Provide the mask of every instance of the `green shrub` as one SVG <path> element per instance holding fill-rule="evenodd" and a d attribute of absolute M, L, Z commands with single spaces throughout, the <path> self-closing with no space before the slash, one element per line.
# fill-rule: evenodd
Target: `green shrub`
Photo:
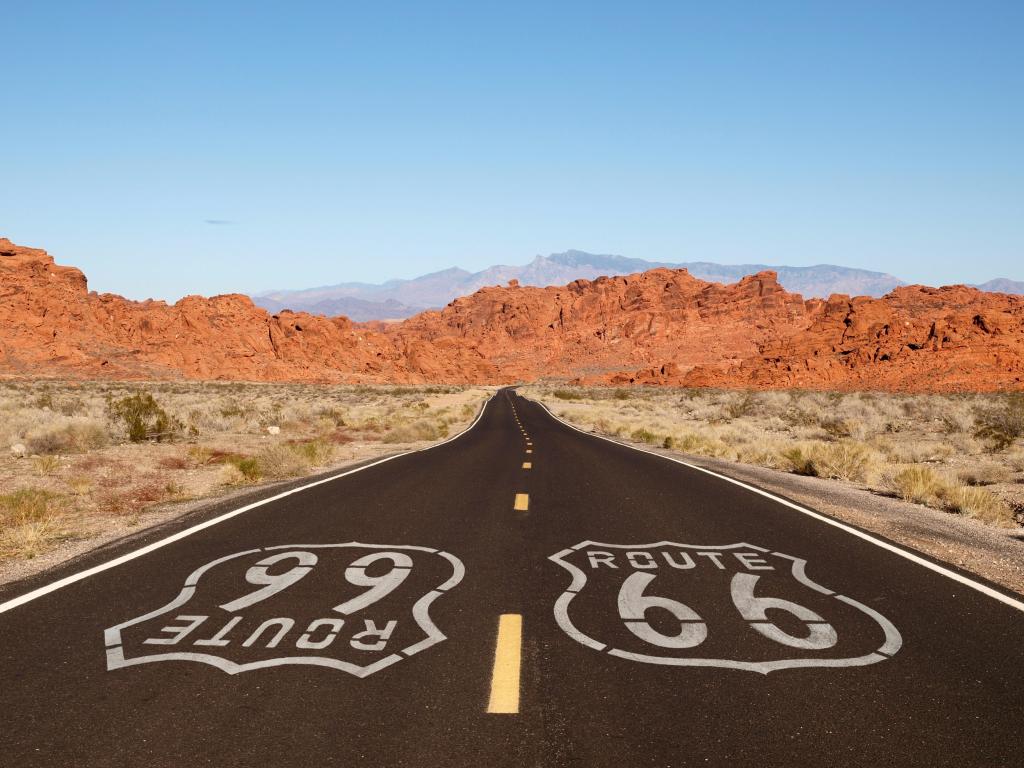
<path fill-rule="evenodd" d="M 26 440 L 29 451 L 33 453 L 46 454 L 83 452 L 105 446 L 108 441 L 108 435 L 103 425 L 93 421 L 80 420 L 41 432 L 30 434 Z"/>
<path fill-rule="evenodd" d="M 975 421 L 976 426 L 974 437 L 985 443 L 989 451 L 994 452 L 1002 451 L 1009 447 L 1024 434 L 1024 394 L 1016 394 L 1008 397 L 1002 406 L 982 411 L 977 414 Z"/>
<path fill-rule="evenodd" d="M 660 442 L 659 436 L 644 428 L 635 429 L 631 434 L 631 438 L 636 441 L 652 444 L 656 444 Z"/>
<path fill-rule="evenodd" d="M 757 400 L 753 393 L 749 392 L 731 399 L 724 406 L 725 412 L 730 419 L 738 419 L 752 414 L 756 408 Z"/>
<path fill-rule="evenodd" d="M 333 455 L 334 451 L 334 446 L 327 442 L 322 440 L 314 440 L 307 442 L 298 444 L 293 447 L 295 451 L 313 466 L 321 466 L 329 462 Z"/>
<path fill-rule="evenodd" d="M 437 425 L 433 421 L 421 420 L 408 424 L 400 424 L 393 427 L 383 436 L 382 441 L 386 443 L 399 443 L 437 440 L 442 435 Z M 444 425 L 446 432 L 448 426 Z"/>
<path fill-rule="evenodd" d="M 110 415 L 115 421 L 119 421 L 124 425 L 130 442 L 143 442 L 149 440 L 160 442 L 171 440 L 182 432 L 182 423 L 170 416 L 159 405 L 149 392 L 143 391 L 109 404 Z"/>
<path fill-rule="evenodd" d="M 729 448 L 724 442 L 714 437 L 692 432 L 686 432 L 674 439 L 676 449 L 688 453 L 714 457 L 726 456 L 729 452 Z"/>
<path fill-rule="evenodd" d="M 254 457 L 232 457 L 230 463 L 238 469 L 246 481 L 251 482 L 256 482 L 261 479 L 262 475 L 259 460 Z"/>
<path fill-rule="evenodd" d="M 37 409 L 55 410 L 55 404 L 52 392 L 48 390 L 43 390 L 37 397 L 34 404 Z"/>
<path fill-rule="evenodd" d="M 780 455 L 784 461 L 788 463 L 792 472 L 796 474 L 810 476 L 816 476 L 817 472 L 813 461 L 810 455 L 800 446 L 795 446 L 781 451 Z"/>
<path fill-rule="evenodd" d="M 315 414 L 320 418 L 329 421 L 336 427 L 343 427 L 347 426 L 343 411 L 335 407 L 325 407 L 318 410 Z"/>
<path fill-rule="evenodd" d="M 250 405 L 243 405 L 233 400 L 231 400 L 220 408 L 220 413 L 223 418 L 239 417 L 243 417 L 247 418 L 253 415 L 254 411 Z"/>
<path fill-rule="evenodd" d="M 830 437 L 838 439 L 850 437 L 852 432 L 850 423 L 846 419 L 832 418 L 823 418 L 819 423 L 820 426 Z"/>
<path fill-rule="evenodd" d="M 273 445 L 261 450 L 257 458 L 257 462 L 260 476 L 280 478 L 305 474 L 310 467 L 311 462 L 294 446 L 282 445 Z"/>
<path fill-rule="evenodd" d="M 553 397 L 563 400 L 579 400 L 583 398 L 580 393 L 572 390 L 562 389 L 557 389 L 552 392 Z"/>

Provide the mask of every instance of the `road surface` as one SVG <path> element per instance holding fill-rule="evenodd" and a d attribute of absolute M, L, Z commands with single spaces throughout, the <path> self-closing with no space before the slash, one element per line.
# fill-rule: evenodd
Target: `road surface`
<path fill-rule="evenodd" d="M 504 389 L 489 402 L 472 429 L 446 444 L 384 461 L 240 511 L 224 505 L 0 591 L 0 765 L 8 766 L 1017 766 L 1024 765 L 1024 606 L 1006 594 L 770 496 L 685 465 L 579 432 L 555 420 L 542 407 Z"/>

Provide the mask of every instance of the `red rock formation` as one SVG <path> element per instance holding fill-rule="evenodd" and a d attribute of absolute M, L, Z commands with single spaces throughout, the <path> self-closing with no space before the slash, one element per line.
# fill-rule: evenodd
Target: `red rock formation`
<path fill-rule="evenodd" d="M 773 272 L 762 272 L 730 285 L 702 282 L 682 270 L 659 269 L 631 276 L 576 281 L 564 287 L 530 288 L 515 284 L 483 289 L 436 312 L 427 312 L 398 324 L 355 324 L 343 317 L 329 318 L 287 311 L 271 316 L 244 296 L 187 297 L 172 305 L 157 301 L 133 302 L 115 295 L 90 293 L 80 270 L 56 265 L 44 251 L 18 247 L 0 238 L 0 374 L 30 376 L 223 379 L 285 381 L 502 383 L 546 377 L 570 378 L 586 382 L 772 387 L 862 388 L 940 390 L 1024 388 L 1024 298 L 983 292 L 959 286 L 937 289 L 915 286 L 898 289 L 882 299 L 844 297 L 807 301 L 780 288 Z"/>
<path fill-rule="evenodd" d="M 77 269 L 57 266 L 43 250 L 20 248 L 0 238 L 0 370 L 8 374 L 124 378 L 170 378 L 323 381 L 409 380 L 388 338 L 356 328 L 345 318 L 327 318 L 286 312 L 273 316 L 255 307 L 247 296 L 185 297 L 172 306 L 160 301 L 133 302 L 116 295 L 88 293 L 85 276 Z"/>
<path fill-rule="evenodd" d="M 436 344 L 444 340 L 455 340 L 476 350 L 508 377 L 524 381 L 544 376 L 600 378 L 604 373 L 669 361 L 685 369 L 708 361 L 735 362 L 757 352 L 759 344 L 806 326 L 804 303 L 798 295 L 786 293 L 778 284 L 774 273 L 764 272 L 728 286 L 700 281 L 684 270 L 657 269 L 635 275 L 574 282 L 565 287 L 527 288 L 516 286 L 486 288 L 453 302 L 440 312 L 426 312 L 393 327 L 390 332 L 397 338 L 426 340 Z"/>
<path fill-rule="evenodd" d="M 912 391 L 988 391 L 1024 388 L 1024 296 L 985 293 L 965 286 L 936 287 L 912 286 L 898 288 L 883 298 L 833 296 L 826 302 L 808 302 L 810 322 L 806 331 L 761 345 L 759 353 L 726 370 L 698 367 L 679 379 L 684 384 L 767 388 L 800 387 L 839 389 L 878 389 Z"/>

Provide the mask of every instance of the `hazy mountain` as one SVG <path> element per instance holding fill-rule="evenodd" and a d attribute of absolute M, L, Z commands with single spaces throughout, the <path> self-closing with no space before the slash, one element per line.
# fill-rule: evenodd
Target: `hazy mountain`
<path fill-rule="evenodd" d="M 410 306 L 391 298 L 380 301 L 376 301 L 342 295 L 331 296 L 329 292 L 317 297 L 314 292 L 327 289 L 313 289 L 309 291 L 281 292 L 266 296 L 253 297 L 254 303 L 273 313 L 288 309 L 331 317 L 339 315 L 343 315 L 357 322 L 372 320 L 393 320 L 406 318 L 423 311 L 424 307 Z"/>
<path fill-rule="evenodd" d="M 1024 295 L 1024 282 L 1020 281 L 1016 281 L 1004 278 L 997 278 L 974 286 L 979 289 L 984 291 L 991 292 Z"/>
<path fill-rule="evenodd" d="M 730 284 L 747 275 L 768 269 L 777 271 L 782 286 L 805 297 L 826 297 L 834 293 L 880 297 L 904 282 L 886 273 L 830 265 L 803 267 L 773 266 L 758 264 L 726 265 L 707 262 L 656 262 L 614 255 L 603 255 L 572 250 L 537 258 L 525 265 L 496 265 L 475 273 L 453 268 L 405 280 L 391 280 L 381 284 L 347 283 L 302 290 L 269 291 L 253 297 L 256 304 L 273 312 L 286 309 L 322 314 L 344 314 L 355 320 L 406 318 L 424 309 L 442 307 L 455 298 L 469 294 L 482 287 L 507 283 L 516 278 L 521 284 L 535 286 L 563 285 L 574 280 L 636 273 L 659 267 L 686 268 L 697 278 Z"/>

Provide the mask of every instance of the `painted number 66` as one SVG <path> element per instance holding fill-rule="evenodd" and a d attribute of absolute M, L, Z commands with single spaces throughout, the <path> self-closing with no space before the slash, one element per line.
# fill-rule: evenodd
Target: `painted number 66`
<path fill-rule="evenodd" d="M 635 635 L 646 642 L 664 648 L 683 649 L 697 647 L 708 637 L 707 623 L 689 606 L 670 598 L 645 594 L 647 588 L 656 576 L 648 573 L 635 572 L 624 581 L 618 596 L 619 614 L 628 629 Z M 778 598 L 755 596 L 754 590 L 760 576 L 738 572 L 732 579 L 730 589 L 733 602 L 739 613 L 753 629 L 765 637 L 785 646 L 808 650 L 823 650 L 833 647 L 839 639 L 835 629 L 815 612 L 794 602 Z M 808 631 L 808 637 L 794 637 L 767 619 L 767 609 L 783 610 L 804 623 Z M 679 621 L 680 631 L 673 635 L 664 634 L 653 628 L 646 619 L 647 611 L 656 608 L 666 610 Z"/>
<path fill-rule="evenodd" d="M 412 560 L 406 553 L 382 551 L 368 554 L 353 561 L 344 572 L 345 581 L 356 586 L 369 587 L 366 591 L 334 607 L 333 610 L 344 615 L 350 615 L 380 600 L 399 586 L 408 576 L 412 567 Z M 274 554 L 263 559 L 248 569 L 245 578 L 248 583 L 262 588 L 220 606 L 227 611 L 237 611 L 267 599 L 293 585 L 308 574 L 318 562 L 317 556 L 312 552 L 296 550 Z M 389 561 L 392 567 L 380 576 L 369 576 L 366 569 L 379 561 Z M 273 565 L 294 561 L 294 566 L 279 574 L 271 574 L 269 570 Z"/>

